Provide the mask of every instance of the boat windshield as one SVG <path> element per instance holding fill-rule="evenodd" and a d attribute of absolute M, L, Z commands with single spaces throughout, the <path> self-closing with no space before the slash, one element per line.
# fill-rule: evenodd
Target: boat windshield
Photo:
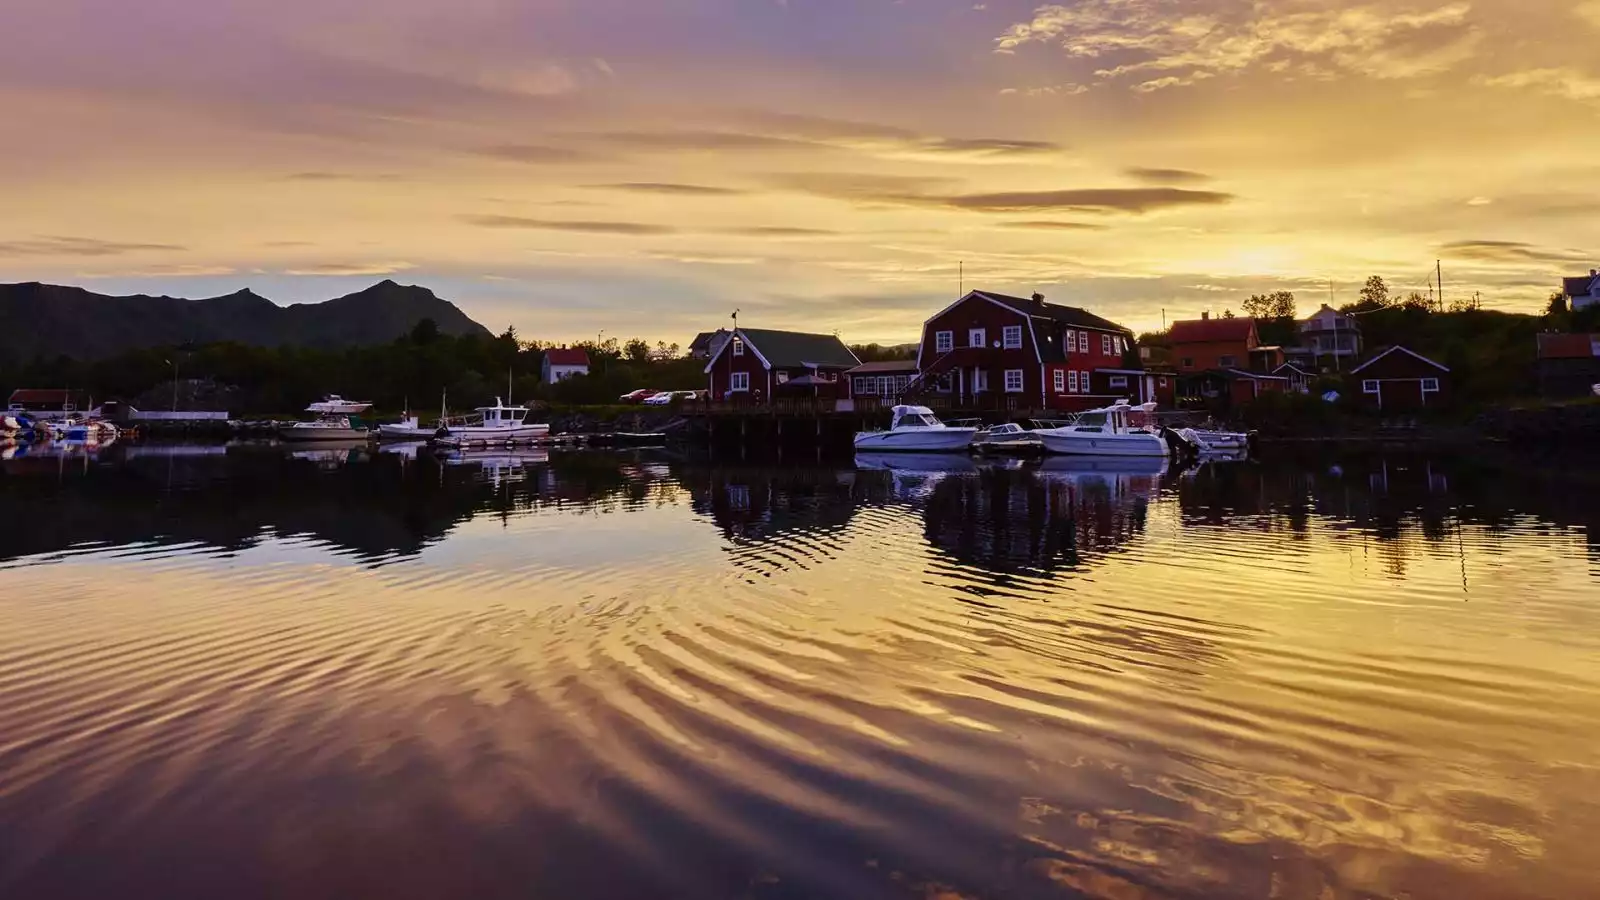
<path fill-rule="evenodd" d="M 1103 412 L 1092 412 L 1079 415 L 1073 424 L 1080 426 L 1104 426 L 1107 422 L 1107 414 Z"/>
<path fill-rule="evenodd" d="M 895 427 L 932 427 L 938 424 L 937 420 L 931 415 L 909 413 L 902 416 Z"/>

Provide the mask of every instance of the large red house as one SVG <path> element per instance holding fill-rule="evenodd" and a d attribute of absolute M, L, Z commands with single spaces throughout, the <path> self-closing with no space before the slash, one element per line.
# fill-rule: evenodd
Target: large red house
<path fill-rule="evenodd" d="M 841 383 L 842 374 L 861 365 L 860 361 L 836 335 L 738 328 L 715 351 L 705 367 L 711 399 L 718 400 L 765 402 L 776 396 L 789 395 L 828 398 L 844 397 L 848 391 Z"/>
<path fill-rule="evenodd" d="M 933 396 L 948 398 L 954 405 L 981 408 L 1039 408 L 1078 410 L 1104 405 L 1122 397 L 1139 402 L 1157 399 L 1157 377 L 1139 369 L 1136 354 L 1130 353 L 1132 333 L 1126 328 L 1080 308 L 1047 303 L 1040 293 L 1026 299 L 985 291 L 972 291 L 925 321 L 917 363 L 919 389 Z"/>

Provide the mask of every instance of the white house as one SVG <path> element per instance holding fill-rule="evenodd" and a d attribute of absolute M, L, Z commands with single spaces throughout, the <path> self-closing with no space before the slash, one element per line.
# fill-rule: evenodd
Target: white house
<path fill-rule="evenodd" d="M 585 350 L 578 348 L 549 348 L 545 351 L 542 370 L 543 380 L 547 383 L 554 383 L 576 376 L 589 374 L 589 359 Z"/>
<path fill-rule="evenodd" d="M 1355 359 L 1361 356 L 1362 343 L 1360 327 L 1355 318 L 1322 304 L 1319 310 L 1298 325 L 1301 345 L 1309 350 L 1313 360 L 1330 355 L 1336 360 Z"/>
<path fill-rule="evenodd" d="M 1600 270 L 1591 269 L 1589 275 L 1563 278 L 1563 293 L 1571 310 L 1581 309 L 1600 303 Z"/>

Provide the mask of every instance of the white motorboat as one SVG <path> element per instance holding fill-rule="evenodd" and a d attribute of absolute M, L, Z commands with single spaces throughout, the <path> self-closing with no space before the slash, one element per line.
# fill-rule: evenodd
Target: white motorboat
<path fill-rule="evenodd" d="M 353 426 L 349 417 L 325 415 L 315 420 L 300 422 L 279 429 L 279 436 L 286 441 L 298 442 L 317 441 L 366 441 L 370 435 L 366 429 Z"/>
<path fill-rule="evenodd" d="M 438 426 L 426 426 L 422 425 L 418 416 L 411 415 L 404 418 L 398 423 L 380 423 L 377 427 L 379 437 L 384 440 L 412 441 L 425 440 L 434 436 L 438 430 Z"/>
<path fill-rule="evenodd" d="M 977 465 L 969 455 L 964 453 L 940 453 L 936 452 L 894 453 L 857 452 L 855 459 L 856 468 L 864 470 L 883 470 L 913 472 L 961 473 L 976 471 Z"/>
<path fill-rule="evenodd" d="M 1135 418 L 1147 418 L 1156 404 L 1150 403 L 1135 407 L 1122 400 L 1111 406 L 1083 412 L 1062 423 L 1045 423 L 1029 432 L 1041 440 L 1047 453 L 1068 455 L 1134 457 L 1169 457 L 1169 446 L 1156 425 L 1137 422 Z"/>
<path fill-rule="evenodd" d="M 476 415 L 464 420 L 443 422 L 433 433 L 434 438 L 444 445 L 462 445 L 480 443 L 502 443 L 545 439 L 549 434 L 549 424 L 525 422 L 530 411 L 528 407 L 504 405 L 498 396 L 494 405 L 476 408 Z"/>
<path fill-rule="evenodd" d="M 854 444 L 857 451 L 870 453 L 883 452 L 940 452 L 959 451 L 969 448 L 978 431 L 976 427 L 950 426 L 943 423 L 928 408 L 919 406 L 894 406 L 892 412 L 891 427 L 885 431 L 856 433 Z"/>
<path fill-rule="evenodd" d="M 328 394 L 321 400 L 311 404 L 306 411 L 320 415 L 328 416 L 360 414 L 374 405 L 370 402 L 347 400 L 336 394 Z"/>
<path fill-rule="evenodd" d="M 1023 454 L 1040 452 L 1043 448 L 1040 440 L 1026 429 L 1016 423 L 1006 423 L 992 426 L 979 432 L 974 438 L 973 449 L 987 453 L 1010 454 Z"/>
<path fill-rule="evenodd" d="M 1201 453 L 1228 453 L 1249 449 L 1249 435 L 1245 433 L 1185 428 L 1174 432 L 1180 437 L 1191 444 Z"/>

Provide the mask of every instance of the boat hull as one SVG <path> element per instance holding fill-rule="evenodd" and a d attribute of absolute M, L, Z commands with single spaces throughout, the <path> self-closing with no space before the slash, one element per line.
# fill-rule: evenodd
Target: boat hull
<path fill-rule="evenodd" d="M 1239 433 L 1190 429 L 1182 429 L 1176 433 L 1203 452 L 1226 452 L 1247 449 L 1249 445 L 1249 438 L 1247 434 Z"/>
<path fill-rule="evenodd" d="M 494 443 L 535 440 L 548 437 L 550 429 L 547 423 L 518 425 L 513 427 L 480 427 L 468 426 L 447 428 L 443 434 L 437 431 L 430 432 L 429 436 L 447 437 L 465 443 Z"/>
<path fill-rule="evenodd" d="M 437 428 L 399 424 L 379 424 L 378 429 L 379 438 L 386 440 L 407 441 L 423 440 L 433 437 L 437 432 Z"/>
<path fill-rule="evenodd" d="M 1169 448 L 1165 440 L 1160 435 L 1144 433 L 1126 434 L 1040 430 L 1032 433 L 1039 439 L 1047 453 L 1059 455 L 1071 455 L 1101 457 L 1154 457 L 1165 458 L 1169 456 Z"/>
<path fill-rule="evenodd" d="M 856 451 L 866 453 L 899 452 L 948 452 L 969 449 L 976 434 L 977 429 L 961 428 L 928 428 L 890 432 L 863 432 L 856 435 L 854 443 Z"/>

